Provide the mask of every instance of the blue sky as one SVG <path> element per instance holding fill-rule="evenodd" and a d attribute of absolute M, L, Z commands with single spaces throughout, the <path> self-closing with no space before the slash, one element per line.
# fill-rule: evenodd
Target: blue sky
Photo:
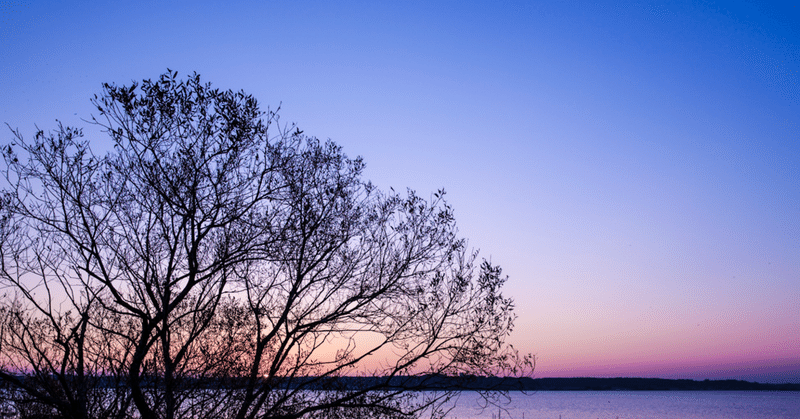
<path fill-rule="evenodd" d="M 511 339 L 521 350 L 538 354 L 537 376 L 654 376 L 672 378 L 743 378 L 761 381 L 800 381 L 800 11 L 796 2 L 605 2 L 273 2 L 86 2 L 4 1 L 0 3 L 0 120 L 30 136 L 36 127 L 53 129 L 56 119 L 82 127 L 93 111 L 88 100 L 104 82 L 122 83 L 156 77 L 169 67 L 185 75 L 195 71 L 219 88 L 242 89 L 258 98 L 264 108 L 281 106 L 282 122 L 295 122 L 308 134 L 333 140 L 367 161 L 366 176 L 382 188 L 413 188 L 424 195 L 445 187 L 464 236 L 510 276 L 506 291 L 516 299 L 519 318 Z M 98 148 L 107 145 L 101 133 L 88 126 L 85 131 Z"/>

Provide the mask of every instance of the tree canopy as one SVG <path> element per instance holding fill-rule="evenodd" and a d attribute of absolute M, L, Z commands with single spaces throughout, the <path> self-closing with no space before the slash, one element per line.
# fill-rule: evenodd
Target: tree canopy
<path fill-rule="evenodd" d="M 120 86 L 108 84 L 91 100 L 99 113 L 89 122 L 103 128 L 114 149 L 98 154 L 80 128 L 58 125 L 54 131 L 38 131 L 29 141 L 16 129 L 5 146 L 0 221 L 1 285 L 0 376 L 6 396 L 20 412 L 74 418 L 164 418 L 205 417 L 256 418 L 441 416 L 450 392 L 413 392 L 435 376 L 527 375 L 533 358 L 521 356 L 504 341 L 514 325 L 513 301 L 500 293 L 505 278 L 498 267 L 479 259 L 457 232 L 453 211 L 440 190 L 427 199 L 414 192 L 381 191 L 362 178 L 363 160 L 348 157 L 337 144 L 307 136 L 294 125 L 281 125 L 276 111 L 262 111 L 252 95 L 215 89 L 195 74 L 183 79 L 170 70 L 156 79 Z M 346 376 L 369 376 L 348 386 Z"/>

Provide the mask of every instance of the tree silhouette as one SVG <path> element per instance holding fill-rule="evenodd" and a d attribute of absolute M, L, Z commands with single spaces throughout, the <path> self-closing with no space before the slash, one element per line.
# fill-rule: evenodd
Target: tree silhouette
<path fill-rule="evenodd" d="M 18 408 L 61 417 L 130 417 L 153 418 L 213 417 L 257 418 L 441 416 L 451 392 L 415 392 L 443 375 L 525 375 L 533 364 L 503 342 L 513 325 L 513 302 L 499 293 L 504 280 L 499 267 L 477 260 L 457 233 L 454 216 L 441 190 L 427 200 L 414 193 L 381 192 L 362 179 L 363 160 L 348 158 L 338 145 L 303 135 L 295 126 L 281 126 L 277 112 L 260 110 L 255 99 L 246 93 L 213 89 L 195 74 L 182 81 L 170 70 L 157 80 L 122 86 L 104 84 L 102 95 L 92 98 L 99 114 L 91 121 L 109 135 L 114 149 L 103 155 L 96 154 L 79 129 L 59 125 L 54 132 L 38 131 L 31 142 L 14 130 L 12 143 L 3 148 L 5 163 L 0 228 L 2 273 L 0 377 Z M 365 376 L 355 382 L 342 377 Z"/>

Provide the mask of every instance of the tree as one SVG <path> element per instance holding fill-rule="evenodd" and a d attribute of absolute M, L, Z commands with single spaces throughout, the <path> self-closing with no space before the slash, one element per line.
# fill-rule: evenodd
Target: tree
<path fill-rule="evenodd" d="M 99 115 L 91 120 L 110 136 L 113 151 L 97 155 L 79 129 L 59 125 L 54 132 L 38 131 L 31 142 L 14 130 L 12 143 L 4 147 L 5 168 L 0 237 L 3 283 L 0 376 L 18 404 L 63 417 L 118 417 L 167 418 L 190 417 L 283 418 L 352 416 L 413 417 L 426 412 L 439 417 L 450 392 L 416 393 L 440 376 L 527 374 L 533 359 L 519 356 L 504 340 L 514 324 L 513 301 L 499 293 L 505 280 L 499 268 L 486 262 L 476 266 L 477 256 L 457 234 L 453 213 L 441 190 L 427 200 L 414 193 L 381 192 L 362 178 L 363 160 L 348 158 L 338 145 L 309 137 L 294 126 L 281 125 L 276 111 L 261 112 L 255 99 L 246 93 L 213 89 L 195 74 L 182 81 L 170 70 L 157 80 L 122 86 L 104 84 L 102 95 L 92 98 Z"/>

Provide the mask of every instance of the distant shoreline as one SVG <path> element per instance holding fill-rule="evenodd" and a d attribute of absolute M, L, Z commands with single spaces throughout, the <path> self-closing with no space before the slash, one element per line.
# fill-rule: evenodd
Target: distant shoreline
<path fill-rule="evenodd" d="M 474 391 L 487 390 L 510 391 L 675 391 L 800 391 L 800 383 L 769 384 L 737 380 L 707 380 L 644 378 L 629 377 L 607 378 L 578 377 L 574 378 L 529 378 L 461 376 L 457 377 L 435 376 L 424 376 L 422 377 L 396 377 L 388 381 L 391 388 L 394 384 L 398 388 L 411 387 L 415 390 L 457 390 Z M 348 388 L 368 387 L 378 381 L 385 379 L 381 377 L 340 377 L 333 380 L 337 386 Z"/>
<path fill-rule="evenodd" d="M 273 378 L 269 385 L 276 389 L 291 389 L 302 388 L 313 391 L 394 390 L 423 391 L 624 391 L 800 391 L 800 383 L 771 384 L 729 379 L 725 380 L 704 380 L 625 377 L 609 378 L 578 377 L 568 378 L 492 377 L 464 375 L 457 376 L 434 375 L 384 377 L 378 376 L 361 376 Z M 247 380 L 243 378 L 213 379 L 189 379 L 192 388 L 243 388 Z M 93 384 L 97 387 L 111 387 L 125 384 L 98 376 Z M 149 385 L 160 386 L 159 379 L 151 377 L 153 383 L 147 384 L 148 378 L 143 378 L 145 388 Z M 0 389 L 8 384 L 0 380 Z"/>
<path fill-rule="evenodd" d="M 787 383 L 781 384 L 761 383 L 738 380 L 705 380 L 646 378 L 623 377 L 617 378 L 602 378 L 579 377 L 575 378 L 551 378 L 521 379 L 520 390 L 565 391 L 612 391 L 617 390 L 640 391 L 777 391 L 800 391 L 800 384 Z"/>

